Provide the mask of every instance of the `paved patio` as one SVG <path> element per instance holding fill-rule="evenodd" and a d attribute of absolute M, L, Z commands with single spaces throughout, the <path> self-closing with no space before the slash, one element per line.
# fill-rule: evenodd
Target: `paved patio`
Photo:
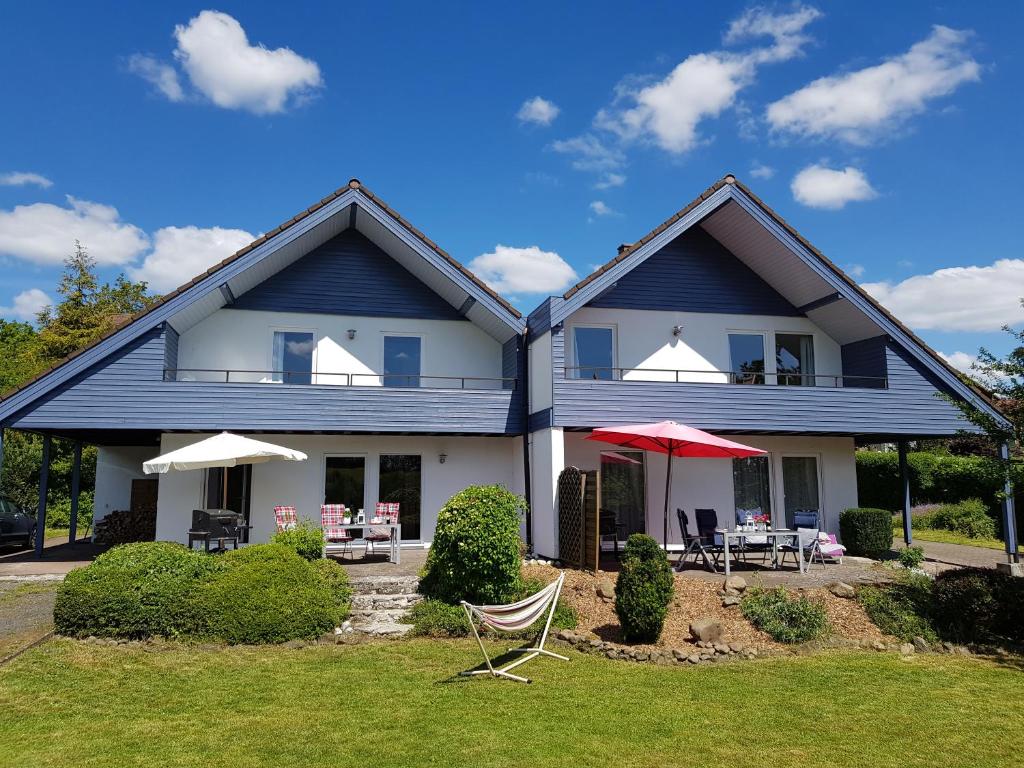
<path fill-rule="evenodd" d="M 65 537 L 46 539 L 41 560 L 36 558 L 34 550 L 28 550 L 17 547 L 0 545 L 0 579 L 38 576 L 63 575 L 76 568 L 85 566 L 107 547 L 92 544 L 86 537 L 70 544 Z"/>

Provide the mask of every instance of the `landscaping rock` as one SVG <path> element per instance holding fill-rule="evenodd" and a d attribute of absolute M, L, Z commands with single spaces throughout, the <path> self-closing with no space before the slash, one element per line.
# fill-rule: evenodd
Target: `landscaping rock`
<path fill-rule="evenodd" d="M 702 658 L 698 654 L 690 654 L 686 660 L 691 664 L 698 664 Z"/>
<path fill-rule="evenodd" d="M 609 579 L 603 579 L 596 585 L 596 592 L 599 598 L 609 600 L 614 600 L 615 596 L 615 584 Z"/>
<path fill-rule="evenodd" d="M 743 645 L 739 643 L 729 643 L 729 649 L 734 653 L 742 653 L 745 649 Z"/>
<path fill-rule="evenodd" d="M 692 637 L 697 640 L 707 643 L 721 642 L 723 630 L 720 623 L 716 620 L 709 617 L 694 620 L 689 626 L 689 630 Z"/>
<path fill-rule="evenodd" d="M 724 586 L 725 592 L 729 595 L 738 595 L 747 589 L 747 584 L 745 580 L 742 576 L 735 575 L 731 575 L 725 579 Z"/>
<path fill-rule="evenodd" d="M 714 643 L 714 649 L 717 654 L 729 654 L 730 650 L 728 645 L 724 643 Z"/>
<path fill-rule="evenodd" d="M 876 640 L 872 644 L 872 648 L 877 651 L 884 651 L 888 648 L 884 642 Z"/>
<path fill-rule="evenodd" d="M 906 656 L 913 655 L 915 652 L 915 648 L 914 644 L 910 643 L 904 643 L 900 645 L 900 651 L 901 655 Z"/>
<path fill-rule="evenodd" d="M 722 607 L 730 607 L 737 606 L 741 604 L 741 597 L 737 595 L 728 595 L 722 598 Z"/>
<path fill-rule="evenodd" d="M 915 650 L 921 653 L 927 653 L 931 651 L 931 646 L 923 637 L 915 636 L 912 640 Z"/>
<path fill-rule="evenodd" d="M 678 661 L 683 661 L 687 658 L 687 654 L 682 650 L 677 648 L 678 649 L 672 649 L 672 654 L 674 658 Z"/>
<path fill-rule="evenodd" d="M 854 587 L 844 582 L 835 582 L 828 585 L 828 588 L 831 593 L 837 597 L 849 599 L 855 598 L 856 594 Z"/>

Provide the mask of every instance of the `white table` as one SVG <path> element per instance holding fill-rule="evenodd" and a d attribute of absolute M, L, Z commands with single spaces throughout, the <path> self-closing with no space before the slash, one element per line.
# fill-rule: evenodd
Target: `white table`
<path fill-rule="evenodd" d="M 401 523 L 372 523 L 368 522 L 360 523 L 354 523 L 331 525 L 332 528 L 347 530 L 373 529 L 388 529 L 391 535 L 389 560 L 396 564 L 400 564 L 401 554 Z M 345 546 L 339 542 L 325 542 L 325 553 L 329 551 L 332 547 L 336 549 Z M 351 545 L 352 541 L 347 543 Z"/>
<path fill-rule="evenodd" d="M 733 539 L 742 545 L 742 539 L 749 537 L 765 537 L 771 541 L 772 545 L 773 567 L 778 568 L 778 555 L 779 539 L 792 538 L 797 539 L 797 555 L 800 573 L 805 573 L 805 562 L 803 556 L 803 543 L 800 539 L 798 531 L 789 529 L 771 529 L 760 531 L 740 530 L 720 528 L 716 528 L 715 533 L 722 536 L 724 545 L 725 575 L 730 576 L 730 540 Z"/>

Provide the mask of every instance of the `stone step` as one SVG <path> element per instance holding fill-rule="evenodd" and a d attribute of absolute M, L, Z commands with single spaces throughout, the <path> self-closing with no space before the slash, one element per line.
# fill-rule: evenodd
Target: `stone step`
<path fill-rule="evenodd" d="M 397 623 L 407 615 L 409 610 L 408 608 L 393 608 L 395 609 L 371 610 L 365 610 L 353 609 L 350 613 L 350 618 L 354 625 L 361 623 L 392 622 Z"/>
<path fill-rule="evenodd" d="M 412 629 L 412 625 L 395 622 L 381 621 L 380 622 L 360 623 L 353 622 L 353 631 L 374 636 L 399 637 L 406 635 Z"/>
<path fill-rule="evenodd" d="M 374 593 L 370 594 L 354 594 L 352 598 L 352 610 L 397 609 L 406 609 L 419 602 L 424 598 L 418 594 L 383 594 Z"/>
<path fill-rule="evenodd" d="M 361 576 L 350 578 L 350 584 L 355 594 L 363 595 L 378 594 L 413 594 L 417 592 L 419 580 L 414 576 Z"/>

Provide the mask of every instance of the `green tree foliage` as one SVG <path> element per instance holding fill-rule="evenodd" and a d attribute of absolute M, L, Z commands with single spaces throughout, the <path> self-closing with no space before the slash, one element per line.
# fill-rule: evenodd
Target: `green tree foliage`
<path fill-rule="evenodd" d="M 642 534 L 632 534 L 627 541 L 615 589 L 615 610 L 621 625 L 624 639 L 628 642 L 653 643 L 657 641 L 662 631 L 670 602 L 674 591 L 674 578 L 666 554 L 652 537 Z"/>
<path fill-rule="evenodd" d="M 23 322 L 13 322 L 0 319 L 0 393 L 4 393 L 17 387 L 34 373 L 36 362 L 30 357 L 36 337 L 36 331 L 31 324 Z"/>

